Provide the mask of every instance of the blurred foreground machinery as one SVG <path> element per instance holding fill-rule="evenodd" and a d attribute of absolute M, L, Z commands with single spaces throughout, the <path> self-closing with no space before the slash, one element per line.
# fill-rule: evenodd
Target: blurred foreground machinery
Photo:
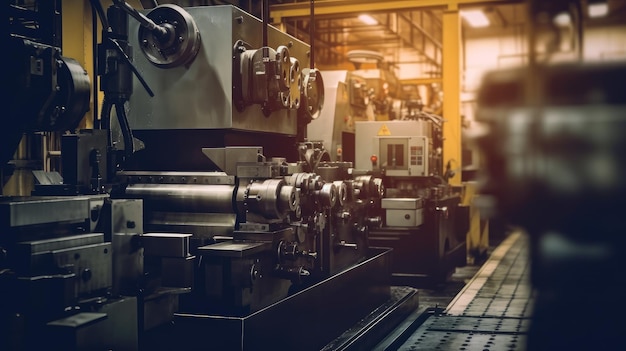
<path fill-rule="evenodd" d="M 485 155 L 482 192 L 487 212 L 511 225 L 523 228 L 531 239 L 531 280 L 536 291 L 527 349 L 536 350 L 571 349 L 576 350 L 594 349 L 599 345 L 623 345 L 623 331 L 626 326 L 626 310 L 621 302 L 625 277 L 623 273 L 626 223 L 622 210 L 626 204 L 626 187 L 623 180 L 626 175 L 625 141 L 623 133 L 626 122 L 626 98 L 623 87 L 626 76 L 626 65 L 622 62 L 590 63 L 579 59 L 572 62 L 554 63 L 531 56 L 530 67 L 492 72 L 486 75 L 480 89 L 477 119 L 484 125 L 484 133 L 474 140 Z M 555 14 L 577 8 L 575 4 L 567 1 L 543 2 L 531 2 L 531 18 L 550 20 Z"/>
<path fill-rule="evenodd" d="M 621 300 L 620 287 L 625 283 L 622 269 L 625 265 L 623 252 L 626 224 L 622 212 L 626 191 L 623 180 L 625 169 L 623 129 L 625 125 L 626 102 L 622 87 L 626 74 L 626 66 L 613 64 L 569 64 L 556 66 L 539 66 L 532 73 L 537 79 L 532 88 L 542 92 L 538 106 L 529 103 L 524 96 L 527 70 L 494 72 L 486 77 L 481 90 L 479 119 L 487 128 L 488 133 L 477 139 L 486 158 L 486 167 L 483 172 L 485 183 L 481 190 L 486 201 L 486 212 L 510 225 L 522 227 L 531 237 L 531 267 L 533 286 L 537 291 L 529 339 L 529 349 L 549 350 L 554 348 L 589 349 L 600 343 L 615 345 L 623 342 L 620 332 L 625 327 L 624 308 L 619 304 L 611 304 L 610 312 L 598 308 L 598 301 L 612 302 Z M 581 312 L 586 322 L 579 321 Z"/>
<path fill-rule="evenodd" d="M 369 231 L 381 225 L 380 202 L 383 192 L 382 181 L 373 175 L 354 173 L 350 162 L 328 162 L 322 145 L 303 141 L 305 127 L 318 117 L 324 100 L 322 75 L 313 68 L 304 68 L 311 47 L 233 6 L 182 7 L 167 4 L 140 12 L 119 0 L 106 11 L 92 2 L 104 26 L 103 41 L 98 47 L 103 105 L 96 129 L 76 131 L 72 125 L 62 139 L 62 172 L 39 172 L 32 196 L 0 198 L 0 288 L 7 293 L 0 307 L 0 348 L 10 350 L 39 350 L 44 342 L 64 350 L 123 349 L 176 349 L 183 343 L 187 348 L 236 350 L 266 348 L 319 350 L 329 343 L 371 345 L 418 306 L 416 289 L 390 286 L 390 249 L 370 246 Z M 24 60 L 37 60 L 31 53 Z M 349 338 L 340 338 L 350 329 Z"/>

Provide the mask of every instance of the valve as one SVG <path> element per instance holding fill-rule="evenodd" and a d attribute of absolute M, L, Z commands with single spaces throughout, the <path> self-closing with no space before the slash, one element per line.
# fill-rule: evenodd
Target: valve
<path fill-rule="evenodd" d="M 315 252 L 301 251 L 298 246 L 298 244 L 294 242 L 290 242 L 280 241 L 278 247 L 278 258 L 281 263 L 287 260 L 294 261 L 300 258 L 317 259 L 318 254 Z"/>
<path fill-rule="evenodd" d="M 277 265 L 274 270 L 274 273 L 277 277 L 290 280 L 295 284 L 301 284 L 304 277 L 308 277 L 312 274 L 302 266 L 292 267 L 288 267 Z"/>

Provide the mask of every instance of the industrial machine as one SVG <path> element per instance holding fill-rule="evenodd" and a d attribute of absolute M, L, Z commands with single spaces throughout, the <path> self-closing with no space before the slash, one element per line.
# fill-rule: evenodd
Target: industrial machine
<path fill-rule="evenodd" d="M 28 94 L 30 89 L 41 89 L 45 107 L 23 110 L 24 103 L 11 110 L 10 118 L 34 115 L 53 119 L 50 130 L 70 131 L 61 137 L 62 172 L 38 172 L 31 196 L 0 196 L 0 287 L 5 293 L 0 310 L 0 348 L 10 350 L 35 350 L 46 344 L 64 350 L 179 348 L 250 350 L 272 346 L 283 349 L 319 350 L 331 341 L 355 343 L 355 336 L 376 330 L 375 335 L 382 335 L 418 306 L 416 289 L 390 286 L 390 249 L 371 246 L 369 231 L 381 225 L 380 200 L 384 193 L 380 177 L 353 171 L 353 163 L 330 161 L 322 144 L 304 140 L 306 126 L 319 116 L 324 100 L 324 80 L 309 60 L 310 46 L 267 25 L 267 15 L 261 20 L 231 5 L 184 8 L 170 3 L 141 11 L 119 0 L 105 11 L 97 1 L 91 2 L 104 28 L 98 49 L 100 88 L 104 93 L 100 118 L 94 121 L 95 129 L 74 130 L 88 105 L 88 93 L 52 75 L 39 86 L 34 79 L 64 67 L 58 46 L 50 48 L 14 32 L 8 38 L 22 46 L 25 88 L 16 95 Z M 78 90 L 67 99 L 78 107 L 60 103 L 49 112 L 54 96 L 71 88 Z M 19 134 L 48 129 L 48 124 L 29 124 L 13 132 Z M 11 20 L 17 22 L 29 11 L 13 5 Z M 359 338 L 365 342 L 376 342 L 375 336 Z M 349 338 L 341 341 L 342 334 L 350 329 Z"/>
<path fill-rule="evenodd" d="M 323 72 L 325 85 L 324 84 L 325 107 L 321 112 L 316 123 L 311 123 L 307 128 L 307 139 L 321 142 L 325 150 L 328 150 L 329 160 L 338 161 L 354 162 L 355 147 L 354 143 L 355 121 L 375 120 L 374 108 L 370 100 L 370 94 L 366 80 L 355 71 L 337 70 Z"/>
<path fill-rule="evenodd" d="M 326 103 L 330 105 L 323 110 L 318 119 L 325 123 L 311 123 L 308 127 L 307 139 L 322 142 L 329 153 L 328 160 L 353 162 L 357 171 L 380 178 L 385 192 L 380 204 L 384 225 L 370 230 L 369 240 L 372 245 L 393 248 L 392 273 L 394 284 L 422 287 L 431 287 L 446 280 L 456 267 L 466 265 L 466 236 L 469 225 L 469 206 L 461 204 L 463 189 L 450 186 L 444 173 L 443 149 L 443 120 L 440 116 L 424 111 L 422 102 L 416 98 L 400 99 L 401 89 L 398 80 L 391 70 L 384 66 L 383 57 L 378 53 L 365 50 L 354 50 L 347 55 L 355 65 L 355 70 L 324 71 Z M 447 164 L 446 172 L 452 172 L 453 165 Z"/>
<path fill-rule="evenodd" d="M 370 244 L 394 248 L 392 269 L 394 284 L 431 287 L 444 282 L 456 267 L 466 265 L 466 236 L 469 225 L 469 206 L 461 206 L 462 188 L 449 185 L 447 179 L 452 166 L 448 164 L 444 173 L 442 149 L 442 117 L 421 111 L 418 106 L 408 105 L 413 107 L 407 110 L 403 120 L 356 122 L 356 168 L 365 170 L 382 178 L 385 194 L 381 201 L 383 212 L 383 226 L 370 231 Z"/>
<path fill-rule="evenodd" d="M 312 123 L 307 126 L 307 136 L 309 140 L 321 141 L 333 161 L 355 162 L 355 127 L 357 122 L 366 121 L 387 120 L 395 117 L 396 111 L 392 107 L 399 89 L 395 75 L 387 69 L 380 68 L 383 58 L 379 53 L 363 50 L 353 50 L 348 53 L 348 57 L 355 66 L 355 70 L 327 70 L 323 72 L 325 82 L 324 86 L 325 106 L 318 117 L 319 123 Z M 363 64 L 376 65 L 376 68 L 368 68 L 362 67 Z"/>

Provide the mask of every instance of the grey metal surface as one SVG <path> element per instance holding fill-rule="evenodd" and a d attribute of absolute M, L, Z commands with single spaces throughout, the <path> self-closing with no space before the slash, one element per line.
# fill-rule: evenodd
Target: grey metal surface
<path fill-rule="evenodd" d="M 264 251 L 271 247 L 271 243 L 261 242 L 234 242 L 228 241 L 205 246 L 198 248 L 198 251 L 203 255 L 221 257 L 245 257 L 260 252 Z"/>
<path fill-rule="evenodd" d="M 104 242 L 104 237 L 102 233 L 92 233 L 86 234 L 67 236 L 57 238 L 31 241 L 25 242 L 21 242 L 17 244 L 18 249 L 18 253 L 28 254 L 32 254 L 77 246 L 100 243 Z"/>
<path fill-rule="evenodd" d="M 223 350 L 319 350 L 336 338 L 344 331 L 353 326 L 391 298 L 388 273 L 391 249 L 376 248 L 371 250 L 366 260 L 318 283 L 298 291 L 286 298 L 244 317 L 229 317 L 213 315 L 181 313 L 175 313 L 174 323 L 170 326 L 178 339 L 169 342 L 178 342 L 183 339 L 189 345 L 205 345 L 209 348 Z M 165 343 L 158 346 L 168 349 L 176 349 L 178 345 L 169 346 Z M 155 335 L 153 340 L 158 340 L 159 335 Z"/>
<path fill-rule="evenodd" d="M 106 226 L 111 238 L 111 244 L 113 248 L 113 277 L 112 292 L 115 294 L 127 294 L 131 295 L 136 293 L 137 286 L 136 282 L 143 276 L 144 267 L 143 258 L 143 249 L 138 244 L 138 236 L 144 232 L 143 217 L 143 204 L 142 200 L 130 199 L 113 199 L 108 202 L 111 217 L 106 219 Z"/>
<path fill-rule="evenodd" d="M 529 277 L 528 239 L 524 235 L 517 233 L 513 239 L 503 242 L 481 269 L 456 297 L 442 314 L 431 316 L 412 333 L 397 350 L 526 350 L 528 333 L 531 321 L 533 300 Z M 508 247 L 499 251 L 504 245 Z"/>
<path fill-rule="evenodd" d="M 387 209 L 386 211 L 385 224 L 390 227 L 415 227 L 420 226 L 424 223 L 423 214 L 423 209 L 416 209 L 412 210 L 408 209 Z"/>
<path fill-rule="evenodd" d="M 237 164 L 241 162 L 258 162 L 261 155 L 263 155 L 263 149 L 260 147 L 226 147 L 224 148 L 203 148 L 202 153 L 206 156 L 221 170 L 227 174 L 233 176 L 237 175 Z"/>
<path fill-rule="evenodd" d="M 116 174 L 121 183 L 137 184 L 142 183 L 152 184 L 150 183 L 165 184 L 202 184 L 209 185 L 228 184 L 233 185 L 235 184 L 235 180 L 234 176 L 230 176 L 222 172 L 184 172 L 162 171 L 123 171 Z"/>
<path fill-rule="evenodd" d="M 42 274 L 48 271 L 53 263 L 53 251 L 87 246 L 88 245 L 99 244 L 104 242 L 104 235 L 100 233 L 77 235 L 41 240 L 20 242 L 16 244 L 16 248 L 13 257 L 15 264 L 15 270 L 23 274 L 31 275 Z"/>
<path fill-rule="evenodd" d="M 429 329 L 433 331 L 449 331 L 475 333 L 491 333 L 495 332 L 504 333 L 518 333 L 528 329 L 530 319 L 509 317 L 480 317 L 456 316 L 453 318 L 447 316 L 437 316 L 433 317 L 429 324 Z"/>
<path fill-rule="evenodd" d="M 38 349 L 46 349 L 53 348 L 59 350 L 139 350 L 139 343 L 137 329 L 137 299 L 133 297 L 126 297 L 118 299 L 112 299 L 93 307 L 93 312 L 84 312 L 49 322 L 46 327 L 50 333 L 46 333 L 52 338 L 43 337 L 35 344 L 39 345 Z"/>
<path fill-rule="evenodd" d="M 192 184 L 133 184 L 126 187 L 126 194 L 131 197 L 135 197 L 144 199 L 145 207 L 151 211 L 158 210 L 172 212 L 231 213 L 235 212 L 233 205 L 235 185 L 214 185 Z"/>
<path fill-rule="evenodd" d="M 154 66 L 140 50 L 141 45 L 138 40 L 139 23 L 132 18 L 129 22 L 129 43 L 134 49 L 134 63 L 156 95 L 151 98 L 136 78 L 133 82 L 133 93 L 130 99 L 128 115 L 130 127 L 136 130 L 179 129 L 233 129 L 295 135 L 297 125 L 296 110 L 281 110 L 273 112 L 268 118 L 264 116 L 259 105 L 251 105 L 240 113 L 234 106 L 233 85 L 233 72 L 239 74 L 240 67 L 234 67 L 233 52 L 234 45 L 237 40 L 243 40 L 255 48 L 262 47 L 262 21 L 233 6 L 205 6 L 185 8 L 193 18 L 200 32 L 200 48 L 198 54 L 192 62 L 186 65 L 165 69 Z M 290 56 L 299 59 L 301 66 L 308 66 L 308 57 L 309 45 L 270 26 L 268 30 L 268 45 L 273 48 L 283 45 L 289 48 Z"/>
<path fill-rule="evenodd" d="M 105 313 L 83 312 L 81 313 L 75 314 L 69 317 L 64 318 L 53 321 L 48 323 L 47 325 L 50 326 L 69 328 L 78 328 L 106 319 L 107 315 Z"/>
<path fill-rule="evenodd" d="M 324 147 L 330 154 L 332 160 L 337 160 L 336 148 L 341 145 L 341 135 L 343 120 L 343 116 L 347 117 L 350 113 L 349 109 L 348 94 L 345 83 L 348 71 L 343 70 L 338 71 L 326 71 L 322 72 L 324 83 L 324 106 L 321 111 L 319 117 L 307 125 L 307 135 L 309 140 L 318 140 L 323 142 Z"/>
<path fill-rule="evenodd" d="M 194 233 L 194 236 L 200 238 L 209 238 L 215 235 L 232 235 L 236 222 L 236 214 L 216 213 L 197 213 L 179 212 L 181 213 L 155 211 L 146 214 L 146 226 L 151 231 Z"/>
<path fill-rule="evenodd" d="M 347 330 L 340 336 L 321 349 L 322 351 L 341 350 L 369 350 L 405 318 L 416 310 L 420 306 L 419 291 L 415 288 L 404 286 L 391 286 L 391 296 L 389 300 L 374 310 L 351 328 Z"/>
<path fill-rule="evenodd" d="M 381 207 L 385 209 L 418 209 L 423 207 L 423 198 L 383 198 L 381 201 Z"/>
<path fill-rule="evenodd" d="M 393 227 L 415 227 L 423 224 L 423 198 L 383 198 L 381 202 L 381 207 L 386 210 L 385 225 Z"/>
<path fill-rule="evenodd" d="M 6 226 L 10 228 L 30 225 L 65 222 L 80 222 L 89 219 L 89 197 L 76 196 L 78 197 L 12 197 L 0 198 L 0 227 Z"/>
<path fill-rule="evenodd" d="M 432 138 L 430 128 L 428 123 L 424 121 L 418 120 L 403 121 L 399 120 L 394 120 L 390 121 L 357 121 L 355 124 L 355 168 L 371 170 L 372 166 L 370 159 L 371 155 L 375 154 L 381 159 L 379 147 L 381 138 L 414 138 L 420 136 L 428 139 Z M 429 152 L 434 151 L 426 148 L 423 155 L 424 168 L 428 169 L 427 161 Z M 409 174 L 395 174 L 398 175 L 411 175 Z M 414 176 L 420 175 L 414 172 Z M 408 149 L 406 151 L 408 156 Z"/>
<path fill-rule="evenodd" d="M 174 233 L 146 233 L 140 237 L 144 248 L 144 254 L 147 255 L 171 257 L 185 257 L 189 256 L 189 249 L 190 251 L 189 241 L 192 234 Z"/>
<path fill-rule="evenodd" d="M 491 333 L 460 333 L 452 331 L 430 331 L 421 329 L 399 349 L 402 350 L 463 350 L 473 351 L 478 350 L 501 351 L 506 351 L 525 350 L 525 336 L 511 334 Z M 428 326 L 427 322 L 424 327 Z"/>
<path fill-rule="evenodd" d="M 78 296 L 104 289 L 112 285 L 112 256 L 111 243 L 106 243 L 94 244 L 52 251 L 53 260 L 56 267 L 64 268 L 76 275 L 75 286 L 75 296 Z"/>

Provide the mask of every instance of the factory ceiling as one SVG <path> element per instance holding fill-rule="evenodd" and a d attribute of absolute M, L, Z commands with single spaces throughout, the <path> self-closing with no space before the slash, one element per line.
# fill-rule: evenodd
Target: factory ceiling
<path fill-rule="evenodd" d="M 443 28 L 442 21 L 443 13 L 453 6 L 463 9 L 482 9 L 491 22 L 489 31 L 512 30 L 519 30 L 525 21 L 526 14 L 524 4 L 518 1 L 490 0 L 486 1 L 468 0 L 447 1 L 439 0 L 412 1 L 406 0 L 385 1 L 327 0 L 317 0 L 315 4 L 315 28 L 316 64 L 326 67 L 341 66 L 345 67 L 350 64 L 350 54 L 357 50 L 378 52 L 382 57 L 384 62 L 394 67 L 409 67 L 420 72 L 420 78 L 441 78 L 441 69 L 444 52 L 443 47 Z M 310 11 L 309 1 L 298 2 L 274 1 L 270 8 L 273 23 L 280 23 L 289 33 L 306 41 L 310 41 L 309 15 Z M 462 22 L 462 32 L 466 34 L 474 30 Z"/>
<path fill-rule="evenodd" d="M 465 19 L 461 20 L 461 36 L 465 38 L 496 36 L 505 33 L 523 36 L 528 29 L 527 1 L 521 0 L 320 0 L 314 0 L 314 36 L 311 40 L 311 0 L 268 0 L 270 23 L 308 43 L 314 42 L 316 65 L 327 69 L 334 67 L 346 69 L 355 65 L 349 56 L 357 50 L 378 53 L 385 64 L 395 68 L 406 67 L 419 71 L 421 78 L 441 78 L 442 62 L 444 56 L 442 18 L 445 11 L 458 9 L 462 11 L 479 10 L 485 14 L 489 22 L 488 27 L 472 28 Z M 157 3 L 177 3 L 183 6 L 234 4 L 258 17 L 262 17 L 262 0 L 186 0 L 170 1 L 162 0 Z M 626 0 L 607 0 L 611 21 L 615 23 L 626 23 Z M 598 0 L 581 0 L 582 4 Z M 150 4 L 153 0 L 141 0 Z"/>

